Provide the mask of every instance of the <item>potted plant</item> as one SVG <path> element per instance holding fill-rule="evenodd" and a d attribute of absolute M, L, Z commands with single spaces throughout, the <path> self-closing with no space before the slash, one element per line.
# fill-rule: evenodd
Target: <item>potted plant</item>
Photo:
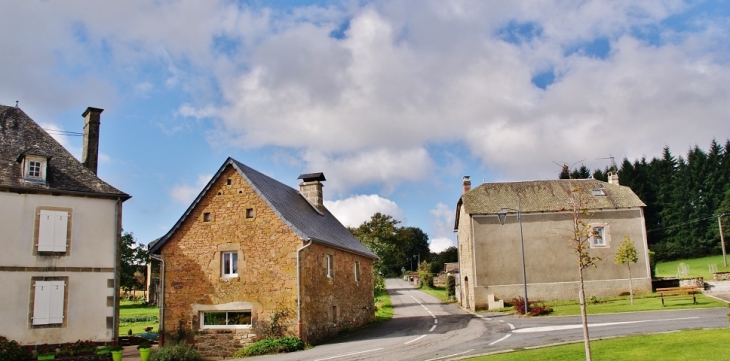
<path fill-rule="evenodd" d="M 120 345 L 113 345 L 110 349 L 112 356 L 113 361 L 121 361 L 122 359 L 123 351 L 123 347 Z"/>
<path fill-rule="evenodd" d="M 140 355 L 140 361 L 148 361 L 150 355 L 151 349 L 151 345 L 148 341 L 143 341 L 136 347 L 139 351 Z"/>

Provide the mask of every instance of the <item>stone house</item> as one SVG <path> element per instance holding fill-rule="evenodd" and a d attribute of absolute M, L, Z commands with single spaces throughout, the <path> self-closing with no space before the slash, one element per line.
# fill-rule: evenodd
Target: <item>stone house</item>
<path fill-rule="evenodd" d="M 58 344 L 83 340 L 105 343 L 116 339 L 118 326 L 119 249 L 123 202 L 131 197 L 97 177 L 100 118 L 102 109 L 88 108 L 84 113 L 84 137 L 82 161 L 80 162 L 23 111 L 17 107 L 0 106 L 0 244 L 0 290 L 0 334 L 25 345 Z"/>
<path fill-rule="evenodd" d="M 576 180 L 552 180 L 500 183 L 485 183 L 473 189 L 468 176 L 463 178 L 463 193 L 456 206 L 455 230 L 458 241 L 460 281 L 458 297 L 462 306 L 469 309 L 488 308 L 491 294 L 497 299 L 509 301 L 513 298 L 524 294 L 521 238 L 524 240 L 524 272 L 526 276 L 528 300 L 540 301 L 578 299 L 579 278 L 576 257 L 567 240 L 572 234 L 573 217 L 568 202 L 574 188 L 581 189 L 576 195 L 581 199 L 588 214 L 583 219 L 591 228 L 593 236 L 589 241 L 589 255 L 603 259 L 595 268 L 584 269 L 586 296 L 607 297 L 630 291 L 626 266 L 614 264 L 615 251 L 626 235 L 633 241 L 639 255 L 639 262 L 632 265 L 633 288 L 635 293 L 651 292 L 651 280 L 647 241 L 643 211 L 644 204 L 630 188 L 618 185 L 618 175 L 612 174 L 609 183 L 592 179 Z M 512 208 L 503 225 L 499 221 L 497 214 L 502 208 Z M 517 209 L 521 214 L 521 227 L 517 215 Z"/>
<path fill-rule="evenodd" d="M 323 205 L 322 183 L 325 179 L 322 173 L 300 175 L 300 190 L 296 190 L 233 159 L 228 158 L 170 231 L 150 247 L 151 256 L 161 261 L 162 329 L 170 332 L 180 327 L 190 331 L 191 339 L 204 357 L 229 357 L 238 349 L 252 342 L 264 326 L 277 319 L 283 335 L 297 336 L 307 343 L 317 343 L 345 329 L 361 326 L 374 321 L 373 262 L 378 257 L 359 242 Z"/>

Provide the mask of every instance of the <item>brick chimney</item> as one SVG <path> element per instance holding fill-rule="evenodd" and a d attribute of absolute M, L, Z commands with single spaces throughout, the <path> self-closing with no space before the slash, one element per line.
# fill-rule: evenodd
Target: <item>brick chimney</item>
<path fill-rule="evenodd" d="M 619 185 L 619 177 L 617 173 L 618 172 L 609 172 L 608 175 L 608 180 L 609 184 L 612 184 Z"/>
<path fill-rule="evenodd" d="M 317 173 L 302 174 L 297 179 L 302 179 L 302 183 L 300 183 L 300 192 L 319 213 L 324 213 L 323 196 L 323 190 L 322 192 L 323 185 L 321 182 L 326 180 L 323 173 Z"/>
<path fill-rule="evenodd" d="M 463 176 L 462 187 L 463 185 L 463 193 L 465 193 L 471 190 L 471 185 L 470 176 Z"/>
<path fill-rule="evenodd" d="M 88 107 L 82 115 L 84 119 L 83 148 L 82 153 L 82 164 L 88 169 L 97 175 L 98 163 L 99 133 L 100 123 L 100 115 L 104 110 L 99 108 Z"/>

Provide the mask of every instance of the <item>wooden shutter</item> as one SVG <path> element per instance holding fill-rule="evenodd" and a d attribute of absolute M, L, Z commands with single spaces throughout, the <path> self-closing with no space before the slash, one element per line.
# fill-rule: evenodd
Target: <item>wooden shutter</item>
<path fill-rule="evenodd" d="M 67 242 L 68 213 L 64 211 L 56 211 L 54 215 L 54 227 L 53 250 L 55 252 L 66 252 Z"/>
<path fill-rule="evenodd" d="M 58 211 L 40 210 L 40 218 L 38 244 L 38 252 L 66 252 L 67 242 L 68 212 L 62 211 Z"/>
<path fill-rule="evenodd" d="M 63 323 L 64 315 L 64 291 L 65 285 L 64 281 L 52 281 L 50 287 L 50 294 L 49 317 L 49 324 L 58 324 Z"/>
<path fill-rule="evenodd" d="M 64 314 L 64 295 L 65 281 L 35 281 L 35 287 L 34 308 L 32 320 L 32 325 L 58 324 L 63 322 Z"/>

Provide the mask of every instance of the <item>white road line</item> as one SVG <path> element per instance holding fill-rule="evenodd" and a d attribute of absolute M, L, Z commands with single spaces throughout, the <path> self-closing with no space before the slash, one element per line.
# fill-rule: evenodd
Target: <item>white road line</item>
<path fill-rule="evenodd" d="M 575 324 L 573 325 L 545 326 L 520 329 L 513 331 L 515 333 L 523 333 L 546 332 L 558 330 L 565 330 L 582 328 L 582 324 Z M 643 320 L 635 321 L 615 322 L 603 323 L 589 324 L 588 326 L 589 328 L 596 327 L 601 327 L 619 325 L 653 322 L 672 321 L 693 319 L 697 319 L 700 317 L 690 317 L 686 318 L 665 319 L 653 320 Z"/>
<path fill-rule="evenodd" d="M 345 354 L 330 357 L 326 358 L 317 359 L 314 361 L 321 361 L 334 359 L 344 357 L 355 355 L 381 350 L 384 348 L 376 348 L 378 349 L 373 349 L 369 350 L 356 352 Z"/>
<path fill-rule="evenodd" d="M 412 340 L 405 343 L 403 344 L 406 345 L 419 340 L 427 336 L 425 334 L 417 338 Z"/>
<path fill-rule="evenodd" d="M 433 361 L 442 359 L 449 358 L 460 355 L 468 353 L 474 351 L 474 349 L 469 349 L 471 350 L 464 351 L 462 352 L 449 355 L 436 358 L 434 358 L 424 361 Z"/>
<path fill-rule="evenodd" d="M 511 332 L 510 334 L 508 334 L 501 338 L 487 345 L 490 346 L 491 346 L 506 339 L 511 336 Z"/>
<path fill-rule="evenodd" d="M 511 330 L 515 330 L 515 326 L 513 324 L 509 323 L 508 324 Z"/>
<path fill-rule="evenodd" d="M 434 324 L 438 324 L 438 319 L 434 318 Z"/>
<path fill-rule="evenodd" d="M 436 325 L 434 325 L 430 328 L 429 332 L 433 332 L 436 327 Z"/>

